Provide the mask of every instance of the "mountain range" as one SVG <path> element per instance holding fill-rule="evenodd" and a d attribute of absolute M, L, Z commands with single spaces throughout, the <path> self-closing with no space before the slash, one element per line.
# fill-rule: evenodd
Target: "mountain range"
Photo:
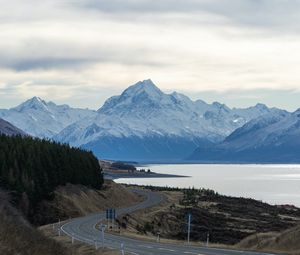
<path fill-rule="evenodd" d="M 4 119 L 9 122 L 18 127 L 28 134 L 38 137 L 43 138 L 51 138 L 58 133 L 63 129 L 69 125 L 86 117 L 96 114 L 95 112 L 87 109 L 80 109 L 72 108 L 67 105 L 57 105 L 52 102 L 46 102 L 38 97 L 34 97 L 25 102 L 13 108 L 9 109 L 0 109 L 0 118 Z"/>
<path fill-rule="evenodd" d="M 37 137 L 53 139 L 60 142 L 92 150 L 96 156 L 107 159 L 130 161 L 151 161 L 162 162 L 179 161 L 185 159 L 196 161 L 234 161 L 236 155 L 240 156 L 241 160 L 255 162 L 256 158 L 255 153 L 248 154 L 248 150 L 255 151 L 258 147 L 262 150 L 278 145 L 278 151 L 290 145 L 297 146 L 291 137 L 297 135 L 297 112 L 293 113 L 259 104 L 248 108 L 230 108 L 223 104 L 216 102 L 209 104 L 201 100 L 194 101 L 182 94 L 176 93 L 167 94 L 163 92 L 150 80 L 143 80 L 129 87 L 120 95 L 111 97 L 96 111 L 85 109 L 77 109 L 64 105 L 57 105 L 52 102 L 47 102 L 37 97 L 31 99 L 14 108 L 0 110 L 0 117 L 10 122 L 27 133 Z M 284 122 L 286 130 L 282 130 Z"/>
<path fill-rule="evenodd" d="M 277 114 L 270 114 L 259 117 L 247 123 L 233 132 L 221 143 L 210 146 L 199 148 L 190 156 L 191 160 L 210 162 L 251 163 L 300 163 L 300 110 L 298 110 L 293 113 L 283 111 Z"/>

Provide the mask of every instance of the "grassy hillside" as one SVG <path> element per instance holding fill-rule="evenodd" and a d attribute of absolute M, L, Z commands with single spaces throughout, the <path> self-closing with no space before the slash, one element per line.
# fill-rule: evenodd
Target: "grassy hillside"
<path fill-rule="evenodd" d="M 102 187 L 103 180 L 102 171 L 97 160 L 91 152 L 44 140 L 35 139 L 28 137 L 15 136 L 11 137 L 0 135 L 0 187 L 13 192 L 14 196 L 15 202 L 32 223 L 36 223 L 36 213 L 41 201 L 46 199 L 51 200 L 54 196 L 54 191 L 56 187 L 69 183 L 74 184 L 80 184 L 99 189 Z"/>
<path fill-rule="evenodd" d="M 276 232 L 267 233 L 263 234 L 258 234 L 252 235 L 241 241 L 236 247 L 241 249 L 260 250 L 262 251 L 277 252 L 295 254 L 300 255 L 300 224 L 298 226 L 291 228 L 280 233 Z"/>
<path fill-rule="evenodd" d="M 69 253 L 57 242 L 53 240 L 49 239 L 45 237 L 37 230 L 30 226 L 30 225 L 21 215 L 17 210 L 10 205 L 8 195 L 0 190 L 0 254 L 11 255 L 19 254 L 30 255 L 51 255 L 55 254 L 64 255 L 72 255 Z"/>
<path fill-rule="evenodd" d="M 152 189 L 167 192 L 169 197 L 178 198 L 171 201 L 167 207 L 159 207 L 146 217 L 142 217 L 140 213 L 122 216 L 119 219 L 121 226 L 125 226 L 126 230 L 146 236 L 155 236 L 157 232 L 160 232 L 162 238 L 178 240 L 185 240 L 187 235 L 187 218 L 188 214 L 192 214 L 191 231 L 191 240 L 197 242 L 205 242 L 207 237 L 208 232 L 210 236 L 210 243 L 219 244 L 233 245 L 238 243 L 245 238 L 257 233 L 279 232 L 293 227 L 300 223 L 300 208 L 292 207 L 273 206 L 256 200 L 236 197 L 232 197 L 221 195 L 211 190 L 203 189 L 173 189 L 154 187 L 148 187 Z"/>
<path fill-rule="evenodd" d="M 66 186 L 61 186 L 56 189 L 54 193 L 54 199 L 50 201 L 43 201 L 40 206 L 37 215 L 41 218 L 37 220 L 43 225 L 49 222 L 55 222 L 59 219 L 64 220 L 70 217 L 73 218 L 82 216 L 101 211 L 111 207 L 117 208 L 120 207 L 124 207 L 139 202 L 140 198 L 138 196 L 122 186 L 111 181 L 105 181 L 105 182 L 101 190 L 92 189 L 82 185 L 67 184 Z"/>

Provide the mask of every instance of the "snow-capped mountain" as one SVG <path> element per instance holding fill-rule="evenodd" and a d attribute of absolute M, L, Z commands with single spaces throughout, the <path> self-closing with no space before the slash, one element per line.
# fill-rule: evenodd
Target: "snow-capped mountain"
<path fill-rule="evenodd" d="M 281 113 L 264 115 L 247 123 L 236 130 L 221 143 L 217 145 L 206 147 L 208 148 L 198 148 L 191 157 L 192 160 L 239 162 L 280 162 L 284 163 L 289 162 L 300 162 L 300 109 L 293 113 L 289 113 L 281 110 Z"/>
<path fill-rule="evenodd" d="M 16 107 L 6 110 L 7 109 L 0 110 L 0 117 L 29 134 L 36 137 L 45 138 L 50 138 L 54 135 L 58 133 L 62 130 L 69 125 L 86 117 L 90 117 L 96 115 L 96 112 L 90 110 L 84 109 L 76 109 L 72 108 L 67 105 L 57 105 L 52 102 L 46 102 L 38 97 L 34 97 L 30 99 Z"/>
<path fill-rule="evenodd" d="M 275 109 L 270 109 L 263 105 L 259 105 L 245 109 L 231 109 L 225 105 L 218 103 L 208 104 L 201 100 L 193 101 L 186 96 L 175 92 L 171 94 L 165 94 L 149 80 L 143 80 L 129 87 L 120 95 L 109 98 L 98 111 L 97 115 L 87 118 L 83 121 L 79 121 L 67 127 L 54 137 L 56 140 L 87 148 L 93 150 L 96 155 L 104 158 L 128 160 L 160 160 L 183 159 L 199 146 L 220 142 L 235 130 L 254 118 L 262 115 L 279 111 Z"/>
<path fill-rule="evenodd" d="M 0 134 L 8 135 L 9 136 L 20 135 L 25 136 L 26 134 L 26 133 L 12 125 L 12 124 L 2 119 L 0 119 Z"/>

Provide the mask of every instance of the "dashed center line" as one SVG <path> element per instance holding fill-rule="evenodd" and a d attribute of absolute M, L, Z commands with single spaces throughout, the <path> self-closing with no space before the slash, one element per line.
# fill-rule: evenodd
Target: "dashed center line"
<path fill-rule="evenodd" d="M 194 252 L 185 251 L 184 254 L 188 254 L 199 255 L 204 255 L 202 254 L 201 254 Z"/>
<path fill-rule="evenodd" d="M 175 252 L 175 250 L 164 248 L 157 248 L 160 250 L 168 251 Z"/>
<path fill-rule="evenodd" d="M 128 252 L 131 254 L 136 255 L 140 255 L 138 253 L 132 252 Z"/>
<path fill-rule="evenodd" d="M 144 247 L 145 248 L 152 249 L 154 247 L 145 245 L 139 245 L 139 247 Z"/>

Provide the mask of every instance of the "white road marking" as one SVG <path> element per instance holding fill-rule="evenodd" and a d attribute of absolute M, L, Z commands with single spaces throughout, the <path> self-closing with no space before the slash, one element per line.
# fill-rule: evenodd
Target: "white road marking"
<path fill-rule="evenodd" d="M 159 250 L 163 250 L 168 251 L 175 252 L 175 250 L 164 248 L 158 248 Z"/>
<path fill-rule="evenodd" d="M 202 254 L 194 252 L 185 251 L 184 254 L 188 254 L 199 255 L 205 255 L 203 254 Z"/>
<path fill-rule="evenodd" d="M 139 247 L 150 248 L 148 249 L 153 249 L 153 247 L 152 246 L 142 245 L 138 245 Z"/>
<path fill-rule="evenodd" d="M 136 255 L 140 255 L 138 253 L 132 252 L 128 252 L 131 254 Z"/>

